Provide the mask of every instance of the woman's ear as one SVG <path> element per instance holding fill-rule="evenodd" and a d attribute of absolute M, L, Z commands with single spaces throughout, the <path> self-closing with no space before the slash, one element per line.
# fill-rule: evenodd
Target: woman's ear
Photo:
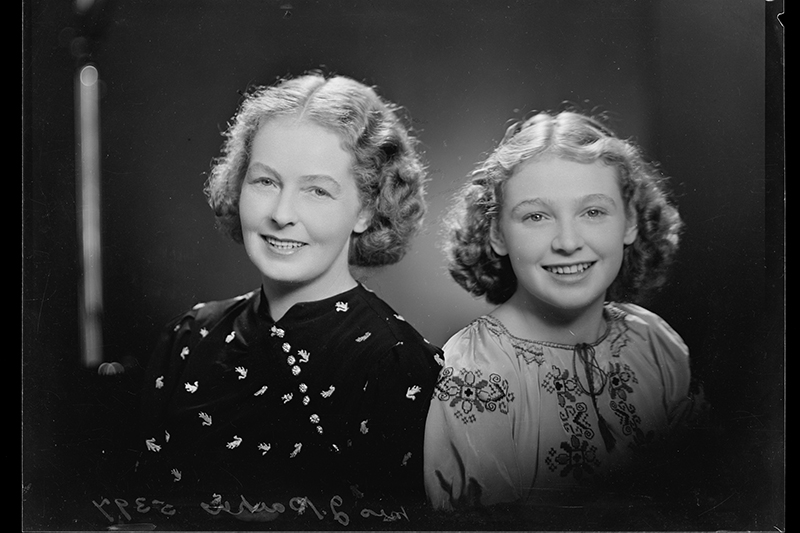
<path fill-rule="evenodd" d="M 503 236 L 496 219 L 492 219 L 490 223 L 490 243 L 492 248 L 497 255 L 502 256 L 508 255 L 507 247 Z"/>
<path fill-rule="evenodd" d="M 360 234 L 364 232 L 370 226 L 373 214 L 371 209 L 365 209 L 367 208 L 361 210 L 354 226 L 353 233 Z"/>
<path fill-rule="evenodd" d="M 638 218 L 635 212 L 626 217 L 626 228 L 623 241 L 625 245 L 629 245 L 633 243 L 636 239 L 638 235 Z"/>

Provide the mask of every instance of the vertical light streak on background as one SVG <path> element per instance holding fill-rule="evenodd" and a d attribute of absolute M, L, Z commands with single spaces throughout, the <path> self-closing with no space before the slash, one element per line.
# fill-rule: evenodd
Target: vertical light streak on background
<path fill-rule="evenodd" d="M 102 319 L 103 305 L 101 240 L 100 153 L 99 100 L 99 78 L 97 68 L 91 65 L 85 65 L 79 69 L 76 80 L 77 202 L 77 214 L 82 272 L 80 296 L 80 314 L 82 350 L 82 360 L 85 367 L 96 367 L 103 362 L 102 343 Z"/>

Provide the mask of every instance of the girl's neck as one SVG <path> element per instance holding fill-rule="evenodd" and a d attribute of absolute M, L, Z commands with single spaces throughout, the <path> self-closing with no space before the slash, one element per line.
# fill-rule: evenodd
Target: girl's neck
<path fill-rule="evenodd" d="M 352 289 L 358 285 L 353 276 L 348 276 L 347 279 L 341 279 L 321 290 L 316 286 L 307 286 L 295 284 L 279 284 L 266 280 L 262 280 L 262 288 L 267 300 L 271 318 L 275 321 L 279 321 L 294 305 L 304 302 L 310 302 L 322 300 Z"/>
<path fill-rule="evenodd" d="M 519 296 L 517 293 L 490 313 L 503 323 L 512 335 L 531 340 L 551 342 L 570 345 L 581 343 L 593 343 L 603 335 L 607 327 L 603 313 L 603 301 L 599 301 L 589 307 L 574 312 L 550 307 L 540 302 L 532 303 Z"/>

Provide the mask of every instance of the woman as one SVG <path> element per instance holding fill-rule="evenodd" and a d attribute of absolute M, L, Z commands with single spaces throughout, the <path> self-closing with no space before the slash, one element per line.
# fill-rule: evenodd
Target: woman
<path fill-rule="evenodd" d="M 386 303 L 354 279 L 350 266 L 371 267 L 395 263 L 403 257 L 424 216 L 424 172 L 413 138 L 399 120 L 396 108 L 365 85 L 345 77 L 310 74 L 255 90 L 245 98 L 226 135 L 221 157 L 215 161 L 205 190 L 221 229 L 243 247 L 261 275 L 261 288 L 237 298 L 199 304 L 170 323 L 150 363 L 145 383 L 143 452 L 151 485 L 170 493 L 195 494 L 211 513 L 220 511 L 223 501 L 275 504 L 283 510 L 298 497 L 340 497 L 347 501 L 393 496 L 423 499 L 422 446 L 425 416 L 437 375 L 439 352 Z"/>

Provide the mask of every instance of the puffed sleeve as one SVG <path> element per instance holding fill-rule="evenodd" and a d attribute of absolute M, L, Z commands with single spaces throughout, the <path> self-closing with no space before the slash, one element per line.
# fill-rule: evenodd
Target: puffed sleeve
<path fill-rule="evenodd" d="M 668 425 L 669 434 L 674 438 L 681 436 L 689 426 L 695 424 L 707 414 L 708 406 L 703 397 L 701 387 L 692 380 L 689 349 L 682 338 L 663 318 L 648 310 L 633 304 L 623 304 L 619 307 L 637 320 L 645 324 L 646 337 L 654 362 L 658 369 L 663 389 L 662 402 Z"/>
<path fill-rule="evenodd" d="M 426 423 L 425 460 L 425 483 L 428 499 L 435 509 L 446 510 L 518 500 L 524 492 L 515 452 L 512 416 L 509 411 L 509 403 L 514 397 L 518 382 L 507 378 L 514 373 L 502 364 L 503 357 L 494 357 L 492 352 L 501 352 L 496 340 L 484 338 L 478 333 L 462 331 L 449 340 L 444 347 L 445 365 L 440 374 Z"/>
<path fill-rule="evenodd" d="M 399 342 L 383 355 L 369 374 L 365 387 L 365 393 L 358 419 L 359 425 L 352 449 L 354 478 L 360 481 L 359 490 L 368 494 L 393 497 L 420 504 L 425 502 L 423 475 L 423 446 L 425 419 L 439 368 L 435 360 L 440 350 L 420 340 Z"/>

